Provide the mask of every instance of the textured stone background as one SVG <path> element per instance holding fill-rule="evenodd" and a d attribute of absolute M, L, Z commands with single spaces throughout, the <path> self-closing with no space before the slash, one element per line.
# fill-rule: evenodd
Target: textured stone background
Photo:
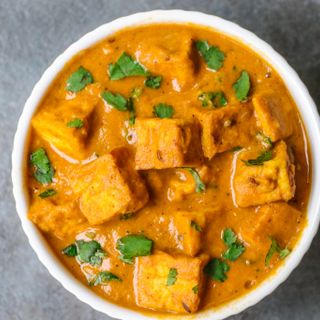
<path fill-rule="evenodd" d="M 46 320 L 67 319 L 94 320 L 110 319 L 77 300 L 73 295 L 64 290 L 58 282 L 54 280 L 40 263 L 31 249 L 21 227 L 16 213 L 11 190 L 10 167 L 10 159 L 13 137 L 17 122 L 25 101 L 35 83 L 54 58 L 79 37 L 100 25 L 121 16 L 140 11 L 177 8 L 202 11 L 229 19 L 254 32 L 280 52 L 297 71 L 309 89 L 318 106 L 320 105 L 320 0 L 197 0 L 132 1 L 124 0 L 80 0 L 76 1 L 60 0 L 0 0 L 0 150 L 1 154 L 0 171 L 0 319 Z M 305 319 L 320 319 L 320 245 L 319 232 L 311 248 L 300 265 L 285 283 L 272 294 L 257 305 L 237 316 L 230 318 L 234 320 L 247 319 L 271 320 L 284 319 L 296 320 Z"/>

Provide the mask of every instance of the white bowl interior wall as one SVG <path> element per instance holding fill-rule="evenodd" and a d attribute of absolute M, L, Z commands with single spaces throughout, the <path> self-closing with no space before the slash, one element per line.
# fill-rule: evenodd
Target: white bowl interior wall
<path fill-rule="evenodd" d="M 87 34 L 73 44 L 50 65 L 34 88 L 24 107 L 15 136 L 12 157 L 12 169 L 13 191 L 16 202 L 16 206 L 24 231 L 28 237 L 30 244 L 50 273 L 55 278 L 69 291 L 78 297 L 82 301 L 88 304 L 95 309 L 113 317 L 126 320 L 131 319 L 142 319 L 159 318 L 153 313 L 140 313 L 114 304 L 100 297 L 73 277 L 54 254 L 42 235 L 27 217 L 28 205 L 28 194 L 25 186 L 24 175 L 26 163 L 26 151 L 30 121 L 43 96 L 51 83 L 69 60 L 80 51 L 86 49 L 101 40 L 124 28 L 155 23 L 189 23 L 212 28 L 234 38 L 243 43 L 262 56 L 281 76 L 298 107 L 303 121 L 310 144 L 310 149 L 312 156 L 312 185 L 308 209 L 308 222 L 299 241 L 293 251 L 275 273 L 255 289 L 233 301 L 221 307 L 203 311 L 190 317 L 197 319 L 219 320 L 239 312 L 255 304 L 269 294 L 284 281 L 298 264 L 309 247 L 319 225 L 320 191 L 320 181 L 319 172 L 320 154 L 319 147 L 320 135 L 319 116 L 315 105 L 306 88 L 296 73 L 278 53 L 269 45 L 250 32 L 233 23 L 218 17 L 197 12 L 177 10 L 164 11 L 159 10 L 135 14 L 120 18 L 104 25 Z M 167 319 L 180 319 L 190 316 L 182 316 L 168 315 L 160 318 Z"/>

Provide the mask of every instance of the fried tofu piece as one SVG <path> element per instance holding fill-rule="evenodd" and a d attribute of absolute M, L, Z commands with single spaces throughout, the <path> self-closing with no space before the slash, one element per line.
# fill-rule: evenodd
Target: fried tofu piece
<path fill-rule="evenodd" d="M 195 256 L 199 252 L 201 244 L 201 233 L 205 225 L 205 215 L 201 212 L 178 211 L 174 213 L 170 219 L 169 227 L 169 231 L 173 236 L 177 245 L 176 249 L 182 253 L 191 256 Z"/>
<path fill-rule="evenodd" d="M 54 204 L 51 200 L 47 199 L 41 199 L 39 198 L 34 201 L 31 206 L 28 215 L 29 219 L 39 227 L 43 231 L 56 237 L 60 239 L 64 239 L 70 235 L 76 230 L 82 226 L 86 223 L 86 219 L 81 213 L 78 207 L 75 202 L 69 202 L 62 205 L 58 205 Z"/>
<path fill-rule="evenodd" d="M 74 191 L 80 195 L 80 209 L 91 225 L 101 224 L 107 221 L 116 215 L 128 212 L 134 212 L 140 209 L 148 202 L 149 196 L 144 182 L 138 173 L 134 168 L 134 165 L 129 152 L 126 148 L 119 148 L 114 150 L 109 154 L 105 155 L 90 163 L 79 168 L 74 177 L 73 186 Z"/>
<path fill-rule="evenodd" d="M 158 169 L 170 168 L 186 166 L 193 166 L 202 162 L 202 154 L 201 149 L 196 141 L 199 139 L 200 129 L 196 124 L 187 122 L 180 119 L 161 119 L 157 118 L 143 119 L 136 119 L 136 122 L 134 128 L 136 136 L 136 148 L 135 161 L 137 170 Z"/>
<path fill-rule="evenodd" d="M 254 151 L 245 151 L 240 153 L 237 160 L 236 165 L 233 182 L 233 186 L 236 203 L 241 207 L 246 207 L 264 204 L 280 200 L 287 201 L 294 197 L 295 191 L 295 183 L 294 179 L 295 171 L 295 167 L 288 154 L 287 146 L 284 141 L 280 141 L 275 147 L 272 152 L 272 159 L 263 163 L 262 165 L 248 166 L 243 162 L 249 159 L 255 159 L 260 154 Z"/>
<path fill-rule="evenodd" d="M 274 142 L 278 140 L 283 139 L 291 135 L 293 130 L 292 125 L 292 121 L 290 115 L 291 110 L 290 105 L 290 101 L 286 97 L 275 94 L 272 92 L 265 92 L 260 94 L 254 95 L 252 101 L 254 106 L 255 112 L 256 117 L 258 121 L 258 126 L 262 128 L 263 133 L 268 137 Z"/>
<path fill-rule="evenodd" d="M 186 32 L 179 32 L 179 36 L 175 33 L 167 33 L 164 37 L 154 36 L 149 37 L 139 44 L 136 56 L 139 56 L 139 61 L 149 70 L 154 74 L 160 74 L 171 80 L 173 88 L 179 92 L 182 88 L 192 84 L 195 77 L 195 65 L 193 61 L 194 57 L 193 45 L 191 35 Z M 179 41 L 176 40 L 178 36 Z"/>
<path fill-rule="evenodd" d="M 39 111 L 32 120 L 32 125 L 37 134 L 44 140 L 60 151 L 64 153 L 68 156 L 75 159 L 83 159 L 85 156 L 85 144 L 89 128 L 89 119 L 92 112 L 98 101 L 98 96 L 94 96 L 87 92 L 85 92 L 73 99 L 61 102 L 56 106 L 50 106 Z M 76 119 L 80 119 L 83 123 L 82 127 L 77 128 L 66 125 L 71 121 Z M 86 88 L 85 90 L 90 90 Z"/>
<path fill-rule="evenodd" d="M 207 256 L 203 256 L 194 258 L 182 256 L 172 256 L 159 251 L 150 256 L 140 257 L 136 258 L 134 274 L 134 289 L 136 302 L 138 306 L 149 309 L 165 312 L 181 313 L 183 314 L 196 312 L 198 308 L 203 287 L 203 268 L 207 260 Z M 176 274 L 175 281 L 171 286 L 167 284 L 170 269 L 172 275 Z"/>
<path fill-rule="evenodd" d="M 241 235 L 244 241 L 251 244 L 252 246 L 256 246 L 259 241 L 267 241 L 271 237 L 279 241 L 282 246 L 286 246 L 292 238 L 291 235 L 293 230 L 295 230 L 295 234 L 299 234 L 299 230 L 304 227 L 300 223 L 303 216 L 301 212 L 285 202 L 276 202 L 260 206 L 255 213 L 255 217 L 254 221 L 251 225 L 241 232 Z"/>
<path fill-rule="evenodd" d="M 251 111 L 247 108 L 226 106 L 215 110 L 205 109 L 194 109 L 194 114 L 201 124 L 202 129 L 201 142 L 204 155 L 206 158 L 211 159 L 215 154 L 223 152 L 242 144 L 242 139 L 244 140 L 246 132 L 249 132 L 248 124 L 248 120 L 251 116 Z"/>

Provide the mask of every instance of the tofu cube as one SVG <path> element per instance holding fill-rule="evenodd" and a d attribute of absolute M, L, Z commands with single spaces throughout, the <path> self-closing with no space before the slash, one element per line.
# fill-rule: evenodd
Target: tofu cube
<path fill-rule="evenodd" d="M 134 289 L 136 304 L 141 307 L 158 311 L 164 312 L 183 313 L 181 314 L 193 313 L 197 311 L 200 301 L 201 294 L 203 286 L 203 268 L 207 260 L 207 256 L 203 256 L 195 258 L 180 256 L 172 256 L 159 251 L 150 256 L 140 257 L 136 258 L 134 274 Z M 170 285 L 167 284 L 170 269 L 176 269 L 176 280 L 174 284 Z"/>
<path fill-rule="evenodd" d="M 80 208 L 82 212 L 86 217 L 91 225 L 101 224 L 109 220 L 116 215 L 128 212 L 135 212 L 144 206 L 149 199 L 148 192 L 144 183 L 137 171 L 135 171 L 133 161 L 131 161 L 131 156 L 128 150 L 124 148 L 113 149 L 111 153 L 100 157 L 96 160 L 79 168 L 79 170 L 74 174 L 73 188 L 76 193 L 80 195 Z"/>
<path fill-rule="evenodd" d="M 94 96 L 87 92 L 83 92 L 73 99 L 58 103 L 56 105 L 46 106 L 38 112 L 32 121 L 33 128 L 40 137 L 55 148 L 64 153 L 68 156 L 75 159 L 81 159 L 85 158 L 85 144 L 88 133 L 89 125 L 89 119 L 92 112 L 98 101 L 98 96 Z M 83 126 L 80 128 L 70 127 L 67 125 L 71 120 L 79 119 L 83 121 Z"/>
<path fill-rule="evenodd" d="M 199 252 L 201 244 L 201 235 L 202 231 L 205 226 L 205 217 L 204 213 L 200 212 L 177 211 L 171 216 L 169 224 L 169 228 L 170 232 L 175 240 L 176 244 L 176 249 L 182 253 L 189 256 L 195 256 Z"/>
<path fill-rule="evenodd" d="M 185 166 L 193 166 L 202 162 L 202 155 L 201 150 L 196 142 L 200 133 L 199 128 L 196 124 L 190 123 L 180 119 L 162 119 L 156 118 L 144 119 L 140 119 L 136 119 L 134 129 L 136 136 L 136 141 L 135 145 L 136 149 L 135 160 L 137 170 L 158 169 L 171 168 Z"/>
<path fill-rule="evenodd" d="M 248 166 L 241 160 L 256 159 L 261 152 L 249 151 L 240 152 L 237 159 L 233 182 L 233 187 L 236 203 L 241 207 L 246 207 L 264 204 L 280 200 L 287 201 L 294 197 L 295 189 L 295 183 L 294 179 L 295 171 L 295 166 L 292 164 L 288 154 L 286 142 L 280 141 L 272 151 L 273 155 L 271 160 L 265 162 L 261 165 L 257 166 Z"/>
<path fill-rule="evenodd" d="M 36 199 L 32 204 L 29 211 L 28 216 L 30 220 L 34 223 L 43 231 L 60 239 L 64 239 L 70 236 L 77 230 L 84 226 L 86 222 L 85 217 L 81 213 L 78 207 L 75 202 L 69 202 L 63 205 L 58 205 L 54 204 L 51 200 L 47 199 Z"/>
<path fill-rule="evenodd" d="M 154 36 L 149 36 L 140 43 L 136 55 L 139 56 L 139 61 L 151 71 L 151 73 L 164 75 L 164 78 L 168 77 L 169 80 L 171 80 L 174 90 L 179 91 L 183 88 L 193 83 L 195 75 L 195 66 L 193 60 L 193 54 L 194 56 L 192 37 L 188 32 L 179 32 L 179 36 L 175 33 L 169 32 L 164 37 Z M 179 41 L 176 40 L 178 36 Z"/>
<path fill-rule="evenodd" d="M 277 202 L 260 206 L 255 213 L 255 221 L 251 224 L 250 228 L 247 228 L 240 233 L 245 242 L 249 243 L 253 246 L 257 246 L 257 243 L 267 241 L 268 246 L 270 242 L 269 239 L 271 237 L 277 240 L 282 247 L 287 246 L 292 241 L 296 241 L 291 237 L 292 230 L 296 229 L 296 234 L 299 234 L 299 230 L 304 227 L 299 223 L 302 221 L 303 213 L 296 209 L 292 206 L 284 202 Z"/>
<path fill-rule="evenodd" d="M 290 107 L 290 101 L 286 97 L 274 94 L 273 92 L 265 92 L 260 94 L 254 95 L 252 101 L 254 106 L 255 112 L 256 117 L 258 121 L 258 126 L 262 128 L 263 133 L 268 137 L 274 142 L 278 140 L 283 139 L 291 135 L 293 130 L 292 126 L 292 122 L 290 114 L 293 111 Z"/>
<path fill-rule="evenodd" d="M 213 110 L 203 108 L 201 109 L 194 109 L 194 115 L 199 121 L 202 127 L 201 142 L 204 156 L 209 159 L 213 158 L 214 155 L 228 150 L 236 146 L 242 145 L 246 140 L 246 136 L 250 134 L 250 128 L 248 128 L 248 122 L 251 116 L 251 112 L 248 108 L 227 106 L 225 107 Z"/>

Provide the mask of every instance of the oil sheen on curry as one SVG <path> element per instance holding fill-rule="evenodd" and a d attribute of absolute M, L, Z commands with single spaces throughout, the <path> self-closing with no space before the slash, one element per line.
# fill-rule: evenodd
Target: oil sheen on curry
<path fill-rule="evenodd" d="M 256 53 L 237 41 L 212 30 L 193 25 L 162 24 L 143 26 L 121 31 L 80 53 L 71 60 L 53 82 L 33 118 L 27 163 L 28 168 L 27 181 L 30 197 L 29 217 L 41 230 L 56 253 L 73 275 L 97 293 L 110 301 L 134 309 L 164 313 L 186 314 L 217 307 L 246 293 L 268 279 L 292 251 L 306 223 L 306 212 L 310 183 L 308 147 L 299 114 L 282 80 L 273 68 Z"/>

